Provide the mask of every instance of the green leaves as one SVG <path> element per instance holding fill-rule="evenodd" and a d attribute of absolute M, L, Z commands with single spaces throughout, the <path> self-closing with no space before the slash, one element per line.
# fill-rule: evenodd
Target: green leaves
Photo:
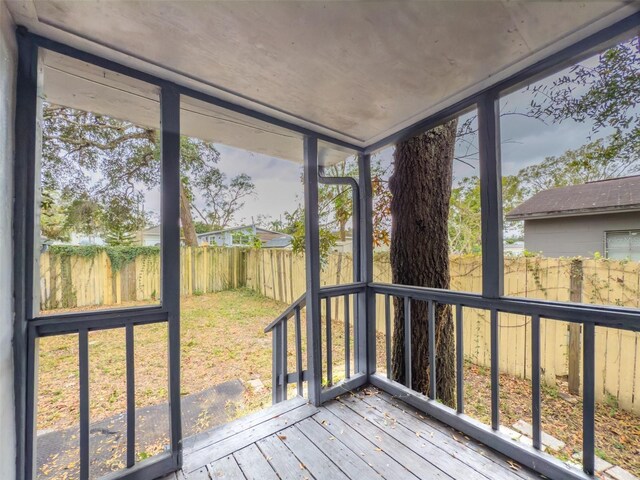
<path fill-rule="evenodd" d="M 547 118 L 557 123 L 570 120 L 582 123 L 589 121 L 593 123 L 592 134 L 597 134 L 603 131 L 612 133 L 607 137 L 607 143 L 600 146 L 606 149 L 612 147 L 615 154 L 625 159 L 637 158 L 640 151 L 640 38 L 636 37 L 603 52 L 593 66 L 588 61 L 579 64 L 570 69 L 568 74 L 561 76 L 550 84 L 543 83 L 531 88 L 533 95 L 531 106 L 532 114 L 540 118 Z"/>
<path fill-rule="evenodd" d="M 43 113 L 43 151 L 41 180 L 43 193 L 41 231 L 46 238 L 67 241 L 71 232 L 105 236 L 109 244 L 120 245 L 132 243 L 136 232 L 152 223 L 151 215 L 145 208 L 145 193 L 160 186 L 160 160 L 159 137 L 157 130 L 137 126 L 130 123 L 109 117 L 45 103 Z M 229 179 L 216 167 L 221 155 L 212 143 L 185 137 L 181 137 L 181 168 L 183 185 L 193 208 L 196 200 L 193 189 L 198 189 L 206 203 L 204 210 L 197 210 L 205 223 L 219 227 L 227 227 L 244 203 L 242 199 L 253 193 L 255 188 L 249 176 L 244 174 Z"/>

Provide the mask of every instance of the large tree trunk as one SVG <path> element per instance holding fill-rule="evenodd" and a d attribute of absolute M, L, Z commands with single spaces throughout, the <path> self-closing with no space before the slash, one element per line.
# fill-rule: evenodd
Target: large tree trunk
<path fill-rule="evenodd" d="M 181 181 L 180 183 L 180 217 L 186 245 L 192 247 L 198 247 L 198 242 L 197 237 L 191 213 L 190 201 Z"/>
<path fill-rule="evenodd" d="M 452 167 L 457 125 L 457 119 L 422 134 L 397 144 L 394 155 L 394 172 L 390 180 L 392 227 L 390 256 L 393 283 L 436 288 L 448 289 L 450 284 L 449 266 L 448 225 L 449 206 L 452 184 Z M 455 346 L 453 322 L 450 307 L 438 305 L 436 312 L 436 397 L 448 405 L 454 405 L 455 377 Z M 429 358 L 427 306 L 426 302 L 412 301 L 411 310 L 412 362 L 412 389 L 427 395 L 429 383 Z M 404 307 L 402 299 L 395 298 L 394 334 L 392 358 L 392 379 L 405 384 L 404 343 Z"/>

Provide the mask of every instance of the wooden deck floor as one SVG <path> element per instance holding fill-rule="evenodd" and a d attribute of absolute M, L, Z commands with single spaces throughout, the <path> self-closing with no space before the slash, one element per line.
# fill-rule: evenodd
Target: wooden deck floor
<path fill-rule="evenodd" d="M 165 480 L 239 479 L 353 479 L 360 480 L 382 478 L 393 480 L 425 479 L 533 479 L 539 476 L 431 418 L 427 418 L 411 407 L 390 397 L 385 393 L 370 389 L 345 395 L 316 409 L 301 398 L 289 400 L 258 413 L 185 440 L 184 469 Z"/>

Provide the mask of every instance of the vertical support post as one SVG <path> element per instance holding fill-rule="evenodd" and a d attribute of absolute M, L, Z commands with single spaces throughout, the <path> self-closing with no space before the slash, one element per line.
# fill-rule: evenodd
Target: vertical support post
<path fill-rule="evenodd" d="M 479 159 L 480 175 L 481 214 L 482 234 L 482 293 L 485 298 L 500 298 L 503 294 L 503 251 L 501 173 L 500 156 L 499 94 L 495 91 L 490 91 L 481 97 L 478 104 Z M 499 427 L 499 331 L 498 312 L 492 308 L 491 313 L 491 395 L 492 403 L 491 408 L 492 428 L 496 431 Z"/>
<path fill-rule="evenodd" d="M 533 446 L 537 449 L 541 449 L 541 386 L 540 361 L 540 317 L 537 313 L 532 316 L 531 329 L 532 367 L 532 414 Z"/>
<path fill-rule="evenodd" d="M 371 174 L 371 156 L 367 154 L 360 154 L 358 158 L 359 162 L 359 177 L 360 207 L 359 211 L 360 231 L 360 254 L 361 256 L 359 281 L 369 284 L 373 281 L 373 233 L 372 220 L 373 216 Z M 364 292 L 358 295 L 359 308 L 356 323 L 360 331 L 359 340 L 364 343 L 363 347 L 359 348 L 360 364 L 365 366 L 365 372 L 368 378 L 376 372 L 376 320 L 375 293 L 367 286 Z"/>
<path fill-rule="evenodd" d="M 21 458 L 26 459 L 26 463 L 20 464 L 21 469 L 16 471 L 16 478 L 27 479 L 31 480 L 36 477 L 37 468 L 36 459 L 36 440 L 37 434 L 36 425 L 37 413 L 39 354 L 39 340 L 36 336 L 35 328 L 28 326 L 27 331 L 27 347 L 26 382 L 26 448 L 24 452 L 16 451 L 17 458 L 16 461 L 20 461 Z M 21 436 L 25 432 L 17 432 L 16 443 L 16 448 L 19 448 L 21 439 L 24 440 Z M 24 412 L 24 403 L 20 411 Z"/>
<path fill-rule="evenodd" d="M 304 192 L 305 214 L 305 253 L 306 277 L 307 355 L 308 355 L 307 368 L 309 373 L 308 386 L 309 400 L 316 406 L 320 405 L 321 381 L 322 370 L 321 341 L 320 302 L 319 294 L 320 288 L 319 226 L 318 197 L 318 147 L 317 136 L 306 136 L 303 141 L 304 153 Z"/>
<path fill-rule="evenodd" d="M 436 363 L 436 337 L 435 332 L 436 324 L 435 320 L 436 312 L 436 306 L 434 301 L 430 300 L 428 303 L 428 337 L 429 359 L 429 396 L 431 400 L 436 400 L 436 386 L 437 382 Z"/>
<path fill-rule="evenodd" d="M 499 404 L 500 400 L 499 369 L 499 312 L 493 308 L 490 313 L 490 324 L 491 332 L 490 337 L 491 359 L 490 358 L 491 366 L 491 425 L 493 430 L 498 430 L 499 428 L 500 417 Z"/>
<path fill-rule="evenodd" d="M 326 296 L 325 301 L 325 319 L 326 333 L 325 337 L 326 349 L 327 371 L 327 386 L 332 386 L 333 384 L 332 366 L 333 362 L 332 353 L 332 328 L 331 321 L 332 323 L 331 306 L 331 298 Z"/>
<path fill-rule="evenodd" d="M 595 457 L 595 328 L 594 324 L 585 324 L 583 326 L 583 336 L 584 340 L 583 353 L 583 367 L 584 371 L 583 394 L 583 471 L 589 475 L 594 475 Z"/>
<path fill-rule="evenodd" d="M 281 399 L 279 384 L 279 379 L 281 371 L 280 366 L 281 356 L 280 352 L 281 346 L 280 323 L 274 327 L 272 334 L 272 403 L 275 404 L 279 403 Z"/>
<path fill-rule="evenodd" d="M 16 480 L 31 479 L 35 472 L 35 432 L 37 364 L 37 341 L 34 331 L 28 328 L 28 320 L 33 317 L 34 231 L 34 204 L 36 149 L 36 131 L 38 76 L 38 49 L 24 27 L 18 27 L 17 32 L 18 55 L 15 114 L 14 199 L 13 215 L 14 295 L 14 327 L 13 340 L 15 415 L 16 429 Z"/>
<path fill-rule="evenodd" d="M 284 320 L 280 326 L 279 333 L 281 336 L 281 348 L 280 352 L 281 358 L 281 375 L 282 379 L 281 392 L 281 400 L 283 401 L 287 400 L 288 376 L 287 364 L 288 358 L 287 326 L 288 320 Z"/>
<path fill-rule="evenodd" d="M 491 298 L 498 298 L 503 295 L 503 236 L 502 213 L 502 178 L 500 160 L 499 98 L 497 93 L 489 92 L 482 97 L 478 104 L 479 159 L 480 173 L 481 216 L 482 232 L 482 290 L 483 296 Z"/>
<path fill-rule="evenodd" d="M 296 345 L 296 360 L 297 382 L 297 392 L 299 396 L 303 396 L 303 378 L 302 355 L 302 341 L 301 320 L 301 316 L 300 307 L 296 305 L 295 312 L 295 325 L 296 339 L 295 337 Z"/>
<path fill-rule="evenodd" d="M 174 86 L 164 85 L 161 89 L 160 99 L 161 111 L 161 176 L 162 184 L 161 223 L 161 291 L 162 305 L 168 314 L 168 331 L 169 391 L 171 452 L 175 468 L 182 466 L 182 439 L 180 391 L 180 226 L 180 96 Z"/>
<path fill-rule="evenodd" d="M 386 362 L 387 378 L 391 380 L 392 379 L 391 352 L 391 331 L 390 298 L 390 294 L 385 294 L 385 335 L 386 357 Z"/>
<path fill-rule="evenodd" d="M 461 414 L 464 413 L 464 349 L 463 314 L 463 306 L 458 304 L 459 305 L 455 305 L 456 315 L 456 379 L 457 409 L 457 413 Z"/>
<path fill-rule="evenodd" d="M 90 459 L 89 448 L 89 432 L 90 428 L 89 407 L 89 363 L 88 340 L 88 331 L 86 328 L 79 331 L 78 337 L 79 347 L 79 390 L 80 394 L 79 409 L 80 422 L 79 435 L 79 451 L 80 473 L 80 480 L 89 480 L 89 474 Z"/>
<path fill-rule="evenodd" d="M 412 387 L 412 340 L 411 329 L 412 325 L 411 318 L 411 297 L 404 297 L 403 305 L 404 309 L 404 348 L 405 386 L 411 389 Z"/>
<path fill-rule="evenodd" d="M 135 407 L 135 377 L 134 344 L 134 325 L 128 324 L 125 329 L 126 361 L 126 400 L 127 404 L 126 417 L 127 432 L 126 455 L 126 463 L 127 467 L 133 467 L 135 463 L 135 420 L 136 416 Z"/>
<path fill-rule="evenodd" d="M 349 302 L 350 295 L 346 294 L 343 298 L 344 298 L 344 330 L 345 352 L 345 378 L 348 379 L 351 377 L 350 362 L 351 362 L 350 341 L 351 341 L 350 334 L 350 300 Z"/>

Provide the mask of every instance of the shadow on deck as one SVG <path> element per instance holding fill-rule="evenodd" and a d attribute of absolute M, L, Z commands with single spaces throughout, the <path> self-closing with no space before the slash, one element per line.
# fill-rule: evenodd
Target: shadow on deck
<path fill-rule="evenodd" d="M 379 478 L 394 479 L 532 479 L 540 476 L 481 444 L 470 439 L 385 393 L 369 388 L 344 395 L 317 408 L 298 397 L 252 415 L 185 440 L 183 471 L 168 476 L 163 480 L 239 479 L 355 479 L 359 480 Z"/>

